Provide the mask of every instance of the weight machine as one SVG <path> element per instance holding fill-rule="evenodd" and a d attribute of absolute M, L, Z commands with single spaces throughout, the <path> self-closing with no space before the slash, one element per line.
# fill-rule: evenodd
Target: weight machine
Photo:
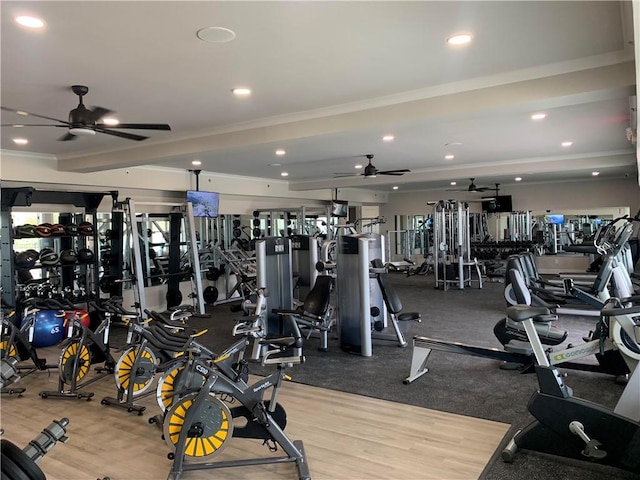
<path fill-rule="evenodd" d="M 136 202 L 128 197 L 120 206 L 125 211 L 125 230 L 129 235 L 130 262 L 132 271 L 130 280 L 136 297 L 136 308 L 141 317 L 147 308 L 145 290 L 145 285 L 150 278 L 149 274 L 144 276 L 143 265 L 149 270 L 148 255 L 142 256 L 142 248 L 149 253 L 149 238 L 140 232 L 147 232 L 143 224 L 145 217 L 137 215 L 135 206 L 144 205 L 170 207 L 170 244 L 168 273 L 160 277 L 167 279 L 168 284 L 167 301 L 169 307 L 180 304 L 174 300 L 180 298 L 179 291 L 180 279 L 185 276 L 185 271 L 178 271 L 180 266 L 180 234 L 182 225 L 184 225 L 184 235 L 186 239 L 187 252 L 185 257 L 190 267 L 191 280 L 195 283 L 195 298 L 197 305 L 197 310 L 200 315 L 206 315 L 204 303 L 200 263 L 194 223 L 192 203 L 168 203 Z"/>
<path fill-rule="evenodd" d="M 472 284 L 472 273 L 475 269 L 477 277 L 478 287 L 482 289 L 482 277 L 479 264 L 475 258 L 471 258 L 469 223 L 469 208 L 467 203 L 454 200 L 445 201 L 441 200 L 435 204 L 433 212 L 433 226 L 434 246 L 433 250 L 435 277 L 435 287 L 446 291 L 452 285 L 457 285 L 460 290 Z"/>
<path fill-rule="evenodd" d="M 215 295 L 214 305 L 217 305 L 245 299 L 248 294 L 255 293 L 256 289 L 256 257 L 241 249 L 231 248 L 225 249 L 220 245 L 215 245 L 215 251 L 219 259 L 221 266 L 225 266 L 224 270 L 225 278 L 225 299 L 217 300 L 218 294 Z M 235 284 L 229 288 L 232 273 L 236 278 Z M 214 289 L 217 293 L 216 287 L 206 287 Z"/>
<path fill-rule="evenodd" d="M 298 300 L 303 301 L 315 283 L 318 273 L 316 266 L 318 261 L 319 247 L 317 238 L 309 235 L 291 235 L 292 261 L 292 269 L 294 277 L 297 279 L 294 286 L 294 295 Z"/>
<path fill-rule="evenodd" d="M 521 212 L 510 212 L 507 221 L 507 235 L 509 240 L 514 241 L 532 241 L 532 216 L 531 211 L 523 211 Z"/>
<path fill-rule="evenodd" d="M 389 314 L 378 279 L 378 274 L 386 274 L 384 267 L 384 236 L 377 234 L 357 234 L 338 237 L 337 272 L 336 280 L 338 305 L 337 322 L 341 349 L 364 356 L 372 356 L 372 340 L 396 341 L 401 348 L 408 345 L 396 319 L 392 317 L 393 333 L 388 327 Z M 374 261 L 382 262 L 382 266 L 372 267 Z"/>
<path fill-rule="evenodd" d="M 331 205 L 312 207 L 303 206 L 296 208 L 274 208 L 258 209 L 253 212 L 254 220 L 254 230 L 259 229 L 264 237 L 280 236 L 290 236 L 296 234 L 314 236 L 317 232 L 317 226 L 315 223 L 312 227 L 309 223 L 310 219 L 326 218 L 327 230 L 325 235 L 327 239 L 333 238 L 331 229 L 329 225 L 332 218 L 331 211 Z M 254 231 L 254 237 L 259 237 L 258 232 Z"/>

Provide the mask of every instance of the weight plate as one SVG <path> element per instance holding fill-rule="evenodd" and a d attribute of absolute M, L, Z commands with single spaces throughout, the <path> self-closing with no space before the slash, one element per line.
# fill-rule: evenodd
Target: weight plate
<path fill-rule="evenodd" d="M 214 286 L 209 286 L 204 289 L 203 294 L 203 299 L 206 303 L 210 305 L 215 303 L 217 301 L 219 292 L 218 293 L 218 289 Z"/>
<path fill-rule="evenodd" d="M 260 237 L 261 233 L 261 229 L 259 228 L 254 228 L 252 232 L 255 238 L 256 237 Z"/>
<path fill-rule="evenodd" d="M 239 228 L 234 228 L 232 232 L 233 237 L 236 238 L 240 237 L 242 234 L 242 230 Z"/>
<path fill-rule="evenodd" d="M 232 223 L 233 223 L 233 227 L 240 227 L 241 223 L 242 222 L 238 219 L 234 219 Z"/>
<path fill-rule="evenodd" d="M 140 351 L 139 346 L 134 346 L 127 349 L 121 356 L 116 364 L 114 373 L 116 384 L 119 390 L 127 391 L 130 387 L 130 383 L 133 382 L 132 389 L 132 395 L 135 397 L 145 392 L 152 383 L 156 370 L 156 357 L 152 350 L 145 346 L 141 353 L 137 353 Z M 136 363 L 136 358 L 139 354 L 139 357 Z"/>
<path fill-rule="evenodd" d="M 260 220 L 256 218 L 254 218 L 252 223 L 254 227 L 259 227 L 260 225 Z"/>
<path fill-rule="evenodd" d="M 41 469 L 36 464 L 33 460 L 18 447 L 8 440 L 2 438 L 1 443 L 2 458 L 3 462 L 7 458 L 26 474 L 29 480 L 47 480 Z"/>
<path fill-rule="evenodd" d="M 91 364 L 91 357 L 90 352 L 86 345 L 81 345 L 77 340 L 68 345 L 62 350 L 59 361 L 59 370 L 60 380 L 65 384 L 71 384 L 73 378 L 74 366 L 77 360 L 78 365 L 75 379 L 76 383 L 80 382 L 88 372 Z"/>
<path fill-rule="evenodd" d="M 166 414 L 163 425 L 163 434 L 168 445 L 175 448 L 178 443 L 181 432 L 185 429 L 192 432 L 192 436 L 185 439 L 184 453 L 185 457 L 207 458 L 222 451 L 227 442 L 233 435 L 232 415 L 228 407 L 211 392 L 201 404 L 199 411 L 194 414 L 192 425 L 186 425 L 185 420 L 190 409 L 193 405 L 198 394 L 191 394 L 176 401 Z"/>
<path fill-rule="evenodd" d="M 0 468 L 4 478 L 8 478 L 10 480 L 30 480 L 28 476 L 16 465 L 14 461 L 10 458 L 3 452 L 1 455 L 1 459 Z"/>

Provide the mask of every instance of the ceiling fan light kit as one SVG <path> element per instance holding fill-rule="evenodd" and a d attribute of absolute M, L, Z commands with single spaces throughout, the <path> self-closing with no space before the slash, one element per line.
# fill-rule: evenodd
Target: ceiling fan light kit
<path fill-rule="evenodd" d="M 80 127 L 72 127 L 67 131 L 71 134 L 77 136 L 89 136 L 94 135 L 97 133 L 93 130 L 88 128 Z"/>

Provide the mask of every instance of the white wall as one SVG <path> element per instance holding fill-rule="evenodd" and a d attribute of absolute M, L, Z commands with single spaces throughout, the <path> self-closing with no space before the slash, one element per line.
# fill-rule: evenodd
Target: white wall
<path fill-rule="evenodd" d="M 3 187 L 30 186 L 44 190 L 89 191 L 104 191 L 117 190 L 119 201 L 130 197 L 139 202 L 183 202 L 186 189 L 195 189 L 196 183 L 195 175 L 189 171 L 155 166 L 151 167 L 135 167 L 89 173 L 62 172 L 57 170 L 57 159 L 53 156 L 2 150 L 0 154 L 0 177 Z M 298 208 L 302 205 L 307 206 L 323 205 L 330 201 L 334 192 L 330 189 L 303 191 L 290 191 L 287 182 L 282 180 L 270 180 L 202 172 L 199 177 L 199 190 L 220 192 L 220 212 L 231 214 L 250 214 L 253 210 L 261 208 Z M 376 204 L 387 201 L 387 193 L 352 189 L 339 189 L 340 198 L 358 204 Z M 110 199 L 106 198 L 100 207 L 100 211 L 109 211 L 111 207 Z"/>

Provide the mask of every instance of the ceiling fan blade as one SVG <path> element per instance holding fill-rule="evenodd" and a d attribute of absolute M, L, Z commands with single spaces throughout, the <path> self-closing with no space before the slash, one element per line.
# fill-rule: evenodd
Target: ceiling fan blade
<path fill-rule="evenodd" d="M 67 133 L 58 139 L 58 141 L 67 141 L 76 140 L 77 137 L 74 135 L 68 132 Z"/>
<path fill-rule="evenodd" d="M 34 117 L 46 119 L 62 123 L 66 125 L 70 124 L 66 121 L 46 116 L 32 113 L 22 110 L 16 109 L 0 106 L 0 109 L 6 111 L 25 116 L 24 114 L 26 114 L 26 116 L 34 116 Z"/>
<path fill-rule="evenodd" d="M 106 115 L 110 114 L 111 113 L 116 113 L 111 110 L 103 107 L 96 106 L 91 109 L 89 115 L 88 119 L 91 123 L 95 123 Z"/>
<path fill-rule="evenodd" d="M 411 171 L 408 169 L 397 169 L 393 170 L 379 171 L 376 173 L 380 174 L 385 175 L 401 175 L 405 173 L 409 173 Z"/>
<path fill-rule="evenodd" d="M 45 124 L 2 124 L 0 127 L 14 127 L 18 128 L 23 127 L 31 127 L 36 126 L 38 127 L 42 126 L 55 127 L 61 127 L 68 128 L 68 125 Z"/>
<path fill-rule="evenodd" d="M 112 131 L 109 129 L 97 127 L 93 129 L 98 132 L 119 137 L 137 141 L 141 141 L 146 139 L 149 137 L 139 135 L 122 132 L 116 131 Z"/>
<path fill-rule="evenodd" d="M 110 129 L 113 128 L 136 129 L 161 130 L 166 131 L 170 131 L 171 127 L 167 124 L 142 124 L 132 123 L 128 124 L 124 123 L 126 124 L 110 125 L 99 124 L 96 126 L 101 128 L 106 127 Z"/>
<path fill-rule="evenodd" d="M 358 176 L 362 174 L 340 173 L 334 173 L 334 177 L 337 178 L 347 177 Z"/>

